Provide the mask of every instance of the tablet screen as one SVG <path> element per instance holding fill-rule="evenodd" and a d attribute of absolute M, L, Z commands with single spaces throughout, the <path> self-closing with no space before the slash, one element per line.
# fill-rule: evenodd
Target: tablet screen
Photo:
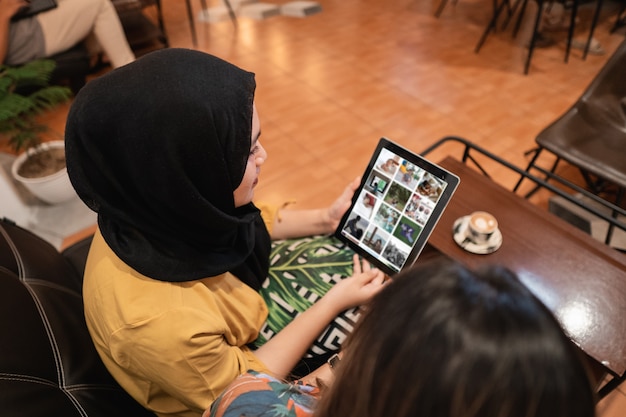
<path fill-rule="evenodd" d="M 418 257 L 459 183 L 458 177 L 418 155 L 382 137 L 375 151 L 362 178 L 361 185 L 354 195 L 351 206 L 342 219 L 335 233 L 336 237 L 347 244 L 359 254 L 389 275 L 393 275 L 405 267 L 413 264 Z"/>

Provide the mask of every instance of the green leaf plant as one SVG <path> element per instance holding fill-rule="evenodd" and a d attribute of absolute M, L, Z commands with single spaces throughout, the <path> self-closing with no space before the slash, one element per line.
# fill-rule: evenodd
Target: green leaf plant
<path fill-rule="evenodd" d="M 71 99 L 72 93 L 68 87 L 50 85 L 50 78 L 56 64 L 53 60 L 42 59 L 33 61 L 18 67 L 0 65 L 0 134 L 8 138 L 8 144 L 16 153 L 36 146 L 41 143 L 42 134 L 48 130 L 48 126 L 39 123 L 36 119 L 37 115 Z"/>

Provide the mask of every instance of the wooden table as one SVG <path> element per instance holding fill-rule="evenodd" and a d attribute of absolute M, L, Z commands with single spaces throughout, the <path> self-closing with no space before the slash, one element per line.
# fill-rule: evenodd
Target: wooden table
<path fill-rule="evenodd" d="M 429 244 L 442 253 L 472 268 L 488 263 L 502 264 L 517 273 L 520 278 L 553 312 L 571 339 L 590 357 L 616 378 L 623 377 L 626 372 L 626 256 L 596 240 L 557 217 L 509 191 L 457 160 L 447 157 L 440 165 L 461 177 L 461 182 L 449 205 L 429 239 Z M 487 255 L 475 255 L 461 249 L 454 241 L 452 235 L 453 224 L 456 219 L 477 210 L 489 211 L 497 218 L 503 237 L 502 246 L 494 253 Z"/>

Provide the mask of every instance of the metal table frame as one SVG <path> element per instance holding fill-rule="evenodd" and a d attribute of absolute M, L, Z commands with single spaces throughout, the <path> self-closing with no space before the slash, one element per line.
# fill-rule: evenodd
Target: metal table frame
<path fill-rule="evenodd" d="M 535 189 L 543 188 L 605 221 L 609 224 L 609 234 L 616 227 L 626 232 L 626 223 L 618 218 L 626 215 L 626 209 L 604 199 L 584 188 L 545 169 L 535 166 L 534 169 L 540 171 L 544 178 L 540 178 L 521 168 L 516 166 L 466 139 L 455 136 L 448 136 L 442 138 L 421 152 L 424 157 L 444 144 L 450 142 L 456 143 L 462 146 L 462 163 L 470 162 L 487 177 L 492 178 L 487 171 L 473 155 L 481 155 L 498 164 L 505 167 L 519 175 L 520 179 L 512 191 L 517 192 L 523 180 L 530 180 L 536 185 Z M 599 207 L 586 204 L 584 200 L 575 197 L 572 193 L 576 193 L 597 204 Z M 604 212 L 602 208 L 610 210 L 611 214 Z M 549 181 L 559 184 L 562 188 L 558 187 Z M 529 198 L 531 192 L 524 197 Z"/>
<path fill-rule="evenodd" d="M 517 194 L 518 188 L 521 182 L 525 180 L 532 181 L 536 187 L 544 188 L 557 195 L 599 217 L 622 230 L 626 230 L 626 224 L 611 216 L 599 211 L 596 207 L 588 206 L 574 196 L 547 181 L 552 180 L 569 190 L 579 193 L 599 204 L 626 216 L 625 210 L 568 181 L 549 172 L 545 171 L 546 179 L 537 177 L 490 152 L 463 138 L 454 136 L 448 136 L 441 139 L 421 152 L 421 155 L 426 156 L 430 153 L 446 143 L 450 142 L 461 146 L 462 154 L 460 158 L 461 162 L 468 165 L 471 163 L 479 172 L 488 178 L 493 179 L 486 169 L 476 157 L 480 155 L 518 174 L 520 178 L 512 192 L 526 199 L 528 195 Z M 602 365 L 602 372 L 604 377 L 608 377 L 597 391 L 597 400 L 599 401 L 610 393 L 626 380 L 626 373 L 621 375 Z M 594 368 L 594 372 L 600 371 Z"/>

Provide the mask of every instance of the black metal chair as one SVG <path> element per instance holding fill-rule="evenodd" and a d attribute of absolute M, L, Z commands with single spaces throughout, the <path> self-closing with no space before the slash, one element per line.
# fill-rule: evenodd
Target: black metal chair
<path fill-rule="evenodd" d="M 475 48 L 475 53 L 479 52 L 490 33 L 495 31 L 502 12 L 507 8 L 508 15 L 503 25 L 504 29 L 519 7 L 520 11 L 517 14 L 517 19 L 513 33 L 514 38 L 519 31 L 522 19 L 524 18 L 529 0 L 516 0 L 512 3 L 513 0 L 503 0 L 498 3 L 499 0 L 494 0 L 494 12 L 492 17 L 480 38 Z M 532 32 L 524 65 L 524 74 L 528 74 L 532 57 L 535 49 L 544 10 L 544 6 L 551 7 L 555 2 L 566 3 L 564 0 L 534 0 L 537 4 L 537 11 L 534 17 Z M 572 0 L 567 7 L 571 7 L 571 13 L 566 44 L 564 62 L 568 62 L 569 57 L 572 46 L 576 23 L 579 4 L 583 0 Z M 583 52 L 582 60 L 586 59 L 592 44 L 593 36 L 599 18 L 603 3 L 603 0 L 595 0 L 596 3 L 590 27 Z M 446 0 L 442 0 L 442 9 L 444 2 Z"/>
<path fill-rule="evenodd" d="M 626 39 L 620 45 L 581 96 L 569 110 L 542 131 L 536 138 L 537 147 L 532 151 L 534 154 L 525 171 L 540 170 L 548 178 L 557 176 L 555 171 L 559 162 L 563 160 L 579 169 L 588 187 L 594 194 L 608 196 L 608 192 L 615 193 L 614 203 L 617 207 L 622 203 L 626 187 L 626 77 Z M 542 168 L 537 164 L 538 158 L 545 150 L 557 157 L 549 171 Z M 607 234 L 607 243 L 611 240 L 612 227 Z M 615 209 L 612 215 L 617 216 Z M 514 188 L 518 188 L 522 180 Z"/>

